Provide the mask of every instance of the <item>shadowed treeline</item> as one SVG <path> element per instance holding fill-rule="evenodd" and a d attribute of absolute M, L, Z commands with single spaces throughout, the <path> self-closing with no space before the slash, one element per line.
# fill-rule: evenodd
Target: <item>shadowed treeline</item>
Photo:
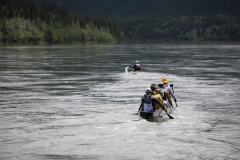
<path fill-rule="evenodd" d="M 97 16 L 112 18 L 116 21 L 120 28 L 124 33 L 126 38 L 125 41 L 141 41 L 145 42 L 150 41 L 229 41 L 233 41 L 240 40 L 240 31 L 239 27 L 240 23 L 240 0 L 110 0 L 93 0 L 89 1 L 83 0 L 70 0 L 66 2 L 65 0 L 54 0 L 59 3 L 68 5 L 70 10 L 78 14 L 99 15 Z"/>
<path fill-rule="evenodd" d="M 119 26 L 124 33 L 127 38 L 127 41 L 240 41 L 240 16 L 222 15 L 214 15 L 196 16 L 192 15 L 186 16 L 173 16 L 150 16 L 135 18 L 127 18 L 118 22 Z"/>
<path fill-rule="evenodd" d="M 220 14 L 227 15 L 231 14 L 232 15 L 239 15 L 240 13 L 239 7 L 240 7 L 240 0 L 67 0 L 69 1 L 63 0 L 54 0 L 59 3 L 68 5 L 70 10 L 76 13 L 81 14 L 85 14 L 95 16 L 97 15 L 102 17 L 117 18 L 125 18 L 133 16 L 137 17 L 157 15 L 159 16 L 170 15 L 215 15 Z"/>
<path fill-rule="evenodd" d="M 76 14 L 70 13 L 67 6 L 63 4 L 58 4 L 51 0 L 0 0 L 0 43 L 5 44 L 23 44 L 47 42 L 48 43 L 84 43 L 88 42 L 101 43 L 111 43 L 115 42 L 120 41 L 123 36 L 123 34 L 115 23 L 111 20 L 98 17 L 88 16 L 84 15 L 80 16 Z"/>
<path fill-rule="evenodd" d="M 151 42 L 174 41 L 240 41 L 240 0 L 180 0 L 182 1 L 174 0 L 133 0 L 129 1 L 125 0 L 93 0 L 89 1 L 83 0 L 71 0 L 67 1 L 63 0 L 0 0 L 0 44 L 21 44 L 44 43 L 103 43 L 126 42 Z"/>

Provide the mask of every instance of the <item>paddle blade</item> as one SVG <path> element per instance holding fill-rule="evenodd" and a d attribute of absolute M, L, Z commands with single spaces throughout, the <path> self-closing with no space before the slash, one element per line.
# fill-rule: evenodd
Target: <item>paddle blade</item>
<path fill-rule="evenodd" d="M 170 116 L 172 115 L 167 114 L 169 118 L 170 119 L 174 119 L 174 117 Z"/>
<path fill-rule="evenodd" d="M 125 67 L 125 72 L 128 72 L 128 68 L 130 67 Z"/>

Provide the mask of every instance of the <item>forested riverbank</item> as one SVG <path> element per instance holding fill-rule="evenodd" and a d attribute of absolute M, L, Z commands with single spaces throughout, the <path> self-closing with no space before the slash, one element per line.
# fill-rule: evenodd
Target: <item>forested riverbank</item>
<path fill-rule="evenodd" d="M 219 14 L 215 15 L 192 15 L 186 16 L 182 15 L 156 16 L 148 16 L 136 18 L 125 18 L 123 21 L 122 19 L 118 22 L 119 26 L 122 30 L 127 38 L 126 41 L 135 41 L 146 42 L 153 41 L 151 42 L 174 41 L 240 41 L 240 16 L 236 15 L 224 15 Z"/>
<path fill-rule="evenodd" d="M 36 44 L 47 43 L 51 44 L 64 43 L 114 43 L 120 41 L 123 36 L 123 34 L 115 23 L 115 22 L 109 19 L 99 17 L 87 16 L 84 15 L 80 16 L 76 14 L 69 12 L 66 6 L 62 5 L 58 5 L 56 2 L 48 0 L 1 0 L 0 9 L 0 44 Z"/>
<path fill-rule="evenodd" d="M 113 0 L 113 3 L 94 0 L 90 1 L 76 0 L 67 1 L 61 0 L 0 0 L 0 45 L 43 44 L 80 44 L 91 43 L 142 42 L 161 42 L 176 41 L 180 42 L 201 41 L 240 41 L 240 17 L 237 9 L 240 4 L 237 0 L 231 0 L 236 4 L 234 5 L 225 0 L 215 1 L 210 2 L 205 0 L 200 3 L 192 3 L 199 2 L 195 0 L 189 1 L 181 1 L 181 2 L 170 0 L 166 2 L 162 0 L 156 1 L 152 3 L 142 0 L 138 1 L 134 0 L 131 3 L 127 1 Z"/>
<path fill-rule="evenodd" d="M 193 0 L 153 0 L 149 1 L 145 0 L 130 0 L 132 1 L 114 0 L 109 1 L 107 0 L 93 0 L 89 1 L 83 0 L 72 0 L 67 2 L 64 0 L 55 0 L 61 3 L 69 5 L 71 10 L 79 14 L 97 15 L 104 17 L 111 18 L 115 20 L 119 27 L 123 32 L 125 36 L 124 42 L 151 42 L 174 41 L 186 42 L 193 41 L 240 41 L 240 1 L 238 0 Z"/>

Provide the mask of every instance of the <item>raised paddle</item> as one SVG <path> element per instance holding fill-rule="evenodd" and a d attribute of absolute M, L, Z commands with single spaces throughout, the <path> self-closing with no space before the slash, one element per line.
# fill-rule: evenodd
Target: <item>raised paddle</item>
<path fill-rule="evenodd" d="M 174 84 L 170 84 L 170 86 L 174 94 L 173 85 Z"/>
<path fill-rule="evenodd" d="M 173 85 L 174 84 L 170 84 L 170 86 L 174 94 Z M 176 105 L 177 108 L 178 106 L 175 98 L 174 101 Z"/>

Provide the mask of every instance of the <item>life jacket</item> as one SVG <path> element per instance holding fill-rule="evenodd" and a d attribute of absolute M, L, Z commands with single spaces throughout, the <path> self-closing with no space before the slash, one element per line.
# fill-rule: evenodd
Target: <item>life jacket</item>
<path fill-rule="evenodd" d="M 143 107 L 143 112 L 153 112 L 154 110 L 153 106 L 153 102 L 151 98 L 151 94 L 148 98 L 146 95 L 144 95 L 145 99 L 142 99 Z"/>
<path fill-rule="evenodd" d="M 157 91 L 154 91 L 152 92 L 154 97 L 156 97 L 159 101 L 163 103 L 163 100 L 161 96 Z M 155 101 L 154 106 L 155 110 L 157 110 L 158 109 L 162 107 L 157 103 Z"/>
<path fill-rule="evenodd" d="M 170 93 L 169 91 L 170 89 L 168 85 L 166 84 L 164 84 L 163 88 L 165 89 Z"/>
<path fill-rule="evenodd" d="M 138 70 L 140 69 L 140 64 L 135 64 L 135 69 Z"/>
<path fill-rule="evenodd" d="M 166 84 L 164 84 L 163 88 L 168 91 L 169 95 L 174 98 L 176 97 L 173 95 L 173 93 L 172 88 Z"/>
<path fill-rule="evenodd" d="M 163 87 L 164 89 L 168 89 L 168 85 L 166 84 L 164 84 Z"/>
<path fill-rule="evenodd" d="M 158 88 L 157 91 L 161 96 L 163 100 L 166 100 L 168 98 L 166 96 L 163 88 Z"/>

